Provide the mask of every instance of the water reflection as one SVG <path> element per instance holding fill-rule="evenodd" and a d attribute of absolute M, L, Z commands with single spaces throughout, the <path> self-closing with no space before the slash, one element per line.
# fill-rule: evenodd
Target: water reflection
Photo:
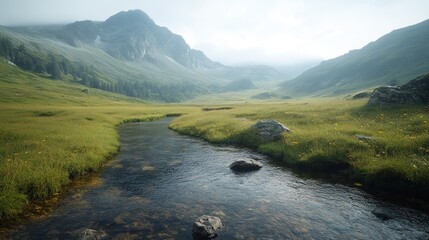
<path fill-rule="evenodd" d="M 169 118 L 157 122 L 129 124 L 120 127 L 122 149 L 116 161 L 111 162 L 92 186 L 87 186 L 71 193 L 48 218 L 21 226 L 8 237 L 15 239 L 75 239 L 86 228 L 104 231 L 110 239 L 191 239 L 192 222 L 201 215 L 208 214 L 220 217 L 225 226 L 217 239 L 429 239 L 429 218 L 420 212 L 377 201 L 369 195 L 357 189 L 310 179 L 303 179 L 277 166 L 272 165 L 261 156 L 246 150 L 227 147 L 214 146 L 196 139 L 177 134 L 167 129 Z M 232 173 L 228 167 L 234 160 L 260 157 L 265 166 L 257 172 L 238 174 Z M 392 219 L 383 222 L 370 211 L 377 208 L 392 214 Z"/>

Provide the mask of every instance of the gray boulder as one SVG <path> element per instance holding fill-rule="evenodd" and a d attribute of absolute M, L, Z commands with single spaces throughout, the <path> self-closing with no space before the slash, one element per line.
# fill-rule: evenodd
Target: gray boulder
<path fill-rule="evenodd" d="M 217 217 L 207 215 L 203 215 L 196 220 L 193 225 L 193 230 L 192 232 L 193 240 L 204 240 L 216 238 L 218 235 L 216 231 L 222 228 L 222 224 L 221 220 Z"/>
<path fill-rule="evenodd" d="M 404 85 L 398 86 L 384 86 L 377 88 L 372 92 L 370 97 L 367 104 L 374 105 L 395 105 L 418 104 L 429 104 L 429 74 L 428 74 L 410 81 Z"/>
<path fill-rule="evenodd" d="M 97 240 L 102 239 L 108 235 L 103 231 L 102 230 L 98 231 L 93 229 L 85 229 L 80 235 L 80 239 L 83 240 Z"/>
<path fill-rule="evenodd" d="M 247 159 L 249 160 L 239 160 L 234 162 L 230 165 L 230 169 L 234 171 L 242 172 L 253 171 L 258 170 L 263 167 L 263 164 L 258 161 L 251 159 Z"/>
<path fill-rule="evenodd" d="M 272 141 L 280 139 L 282 133 L 285 132 L 290 132 L 291 130 L 282 124 L 274 120 L 270 119 L 266 120 L 260 120 L 255 123 L 251 128 L 251 130 L 261 137 L 264 140 L 268 141 Z"/>

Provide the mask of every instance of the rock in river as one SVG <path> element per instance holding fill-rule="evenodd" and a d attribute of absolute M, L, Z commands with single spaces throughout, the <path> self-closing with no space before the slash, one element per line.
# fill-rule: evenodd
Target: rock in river
<path fill-rule="evenodd" d="M 97 240 L 105 238 L 107 236 L 105 232 L 101 230 L 99 231 L 92 229 L 85 229 L 80 235 L 80 239 L 83 240 Z"/>
<path fill-rule="evenodd" d="M 234 171 L 243 172 L 258 170 L 263 167 L 263 164 L 258 161 L 250 159 L 246 160 L 239 160 L 234 162 L 230 165 L 230 169 Z"/>
<path fill-rule="evenodd" d="M 222 223 L 220 219 L 217 217 L 207 215 L 203 215 L 196 220 L 193 225 L 193 230 L 192 232 L 193 240 L 204 240 L 216 238 L 217 236 L 216 230 L 220 229 L 222 227 Z"/>
<path fill-rule="evenodd" d="M 264 140 L 266 140 L 271 141 L 280 139 L 282 133 L 291 131 L 291 130 L 282 124 L 272 119 L 267 119 L 269 120 L 259 120 L 256 124 L 251 127 L 251 130 L 255 132 Z"/>

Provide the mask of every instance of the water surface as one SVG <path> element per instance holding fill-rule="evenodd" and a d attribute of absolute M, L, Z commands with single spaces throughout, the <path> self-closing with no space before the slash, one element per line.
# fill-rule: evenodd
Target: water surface
<path fill-rule="evenodd" d="M 281 167 L 271 164 L 262 156 L 248 150 L 229 147 L 215 146 L 197 139 L 180 135 L 168 129 L 170 118 L 154 122 L 140 123 L 123 125 L 119 129 L 122 146 L 119 156 L 100 175 L 99 184 L 86 186 L 70 193 L 47 218 L 21 226 L 14 231 L 9 237 L 13 239 L 76 239 L 85 228 L 105 231 L 108 239 L 191 239 L 192 223 L 199 215 L 210 214 L 220 217 L 225 226 L 219 233 L 218 239 L 429 239 L 429 217 L 418 211 L 400 207 L 380 201 L 358 189 L 311 179 L 303 179 Z M 250 173 L 236 174 L 227 167 L 236 159 L 261 158 L 264 166 L 260 171 Z M 371 213 L 375 209 L 387 212 L 392 219 L 383 221 Z"/>

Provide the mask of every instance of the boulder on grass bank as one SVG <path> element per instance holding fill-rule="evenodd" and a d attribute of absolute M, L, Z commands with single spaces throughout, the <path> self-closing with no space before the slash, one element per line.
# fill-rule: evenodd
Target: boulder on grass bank
<path fill-rule="evenodd" d="M 192 232 L 193 240 L 204 240 L 213 239 L 217 237 L 218 235 L 216 231 L 222 228 L 222 224 L 221 220 L 217 217 L 207 215 L 203 215 L 196 220 L 193 225 L 193 230 Z"/>
<path fill-rule="evenodd" d="M 246 160 L 239 160 L 234 162 L 230 165 L 230 169 L 234 171 L 241 172 L 245 172 L 258 170 L 263 167 L 263 164 L 258 161 L 250 159 Z"/>
<path fill-rule="evenodd" d="M 428 74 L 410 81 L 404 85 L 398 86 L 383 86 L 375 89 L 372 93 L 368 101 L 368 104 L 373 105 L 396 105 L 419 104 L 429 104 L 429 74 Z"/>
<path fill-rule="evenodd" d="M 251 130 L 264 140 L 268 141 L 272 141 L 277 140 L 281 138 L 281 134 L 285 132 L 290 132 L 291 130 L 282 124 L 272 119 L 267 119 L 269 120 L 260 120 L 255 123 L 251 128 Z"/>

